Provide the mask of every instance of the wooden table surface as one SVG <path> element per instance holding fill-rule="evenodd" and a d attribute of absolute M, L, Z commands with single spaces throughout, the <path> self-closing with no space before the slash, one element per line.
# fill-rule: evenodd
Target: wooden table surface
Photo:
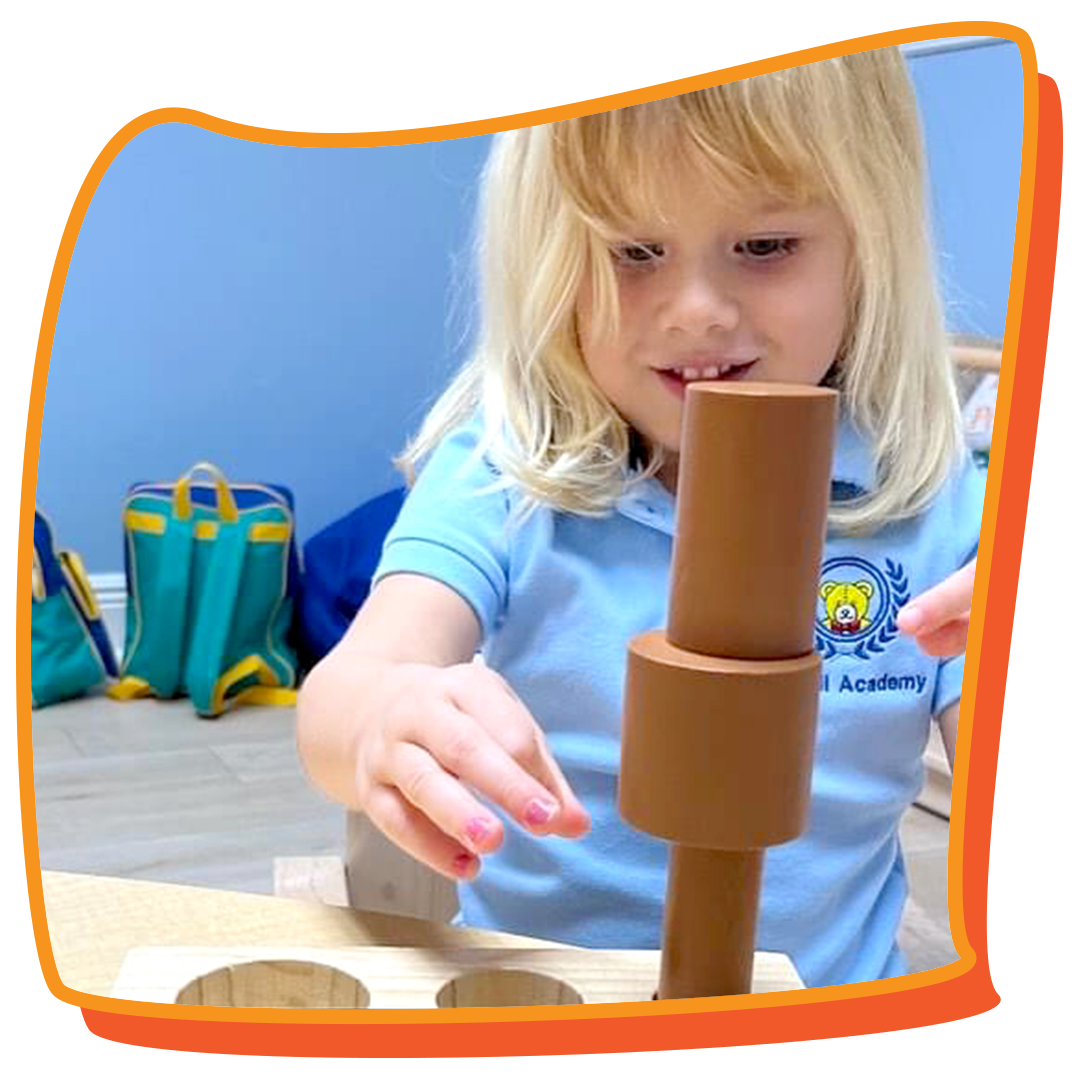
<path fill-rule="evenodd" d="M 348 908 L 251 894 L 124 879 L 45 871 L 42 875 L 45 905 L 53 954 L 61 981 L 70 989 L 108 997 L 129 949 L 159 946 L 223 947 L 272 946 L 327 948 L 380 945 L 443 948 L 514 946 L 534 947 L 550 944 L 508 934 L 454 928 L 448 925 L 383 914 L 361 912 Z"/>

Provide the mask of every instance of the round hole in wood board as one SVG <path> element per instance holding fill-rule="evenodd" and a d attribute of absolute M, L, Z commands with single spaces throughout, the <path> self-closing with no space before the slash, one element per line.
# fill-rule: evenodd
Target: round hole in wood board
<path fill-rule="evenodd" d="M 440 1008 L 534 1006 L 580 1004 L 584 1001 L 580 993 L 568 984 L 550 976 L 522 970 L 510 969 L 503 970 L 489 969 L 466 973 L 447 982 L 436 995 L 436 1004 Z"/>
<path fill-rule="evenodd" d="M 256 1008 L 336 1008 L 349 1009 L 368 1008 L 371 995 L 362 982 L 340 970 L 315 962 L 291 960 L 264 960 L 227 966 L 210 972 L 188 983 L 177 996 L 176 1003 L 186 1005 Z"/>

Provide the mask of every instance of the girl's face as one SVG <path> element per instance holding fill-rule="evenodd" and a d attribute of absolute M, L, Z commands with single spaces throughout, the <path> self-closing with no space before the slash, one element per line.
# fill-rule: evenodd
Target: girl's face
<path fill-rule="evenodd" d="M 663 218 L 646 222 L 610 249 L 619 300 L 619 328 L 614 338 L 604 336 L 594 317 L 594 296 L 588 276 L 577 306 L 579 337 L 586 365 L 601 390 L 638 433 L 675 455 L 678 451 L 686 385 L 695 380 L 747 380 L 819 384 L 834 362 L 844 335 L 850 299 L 847 285 L 850 245 L 842 216 L 829 204 L 788 206 L 764 199 L 754 204 L 726 205 L 702 179 L 688 176 L 669 186 Z"/>

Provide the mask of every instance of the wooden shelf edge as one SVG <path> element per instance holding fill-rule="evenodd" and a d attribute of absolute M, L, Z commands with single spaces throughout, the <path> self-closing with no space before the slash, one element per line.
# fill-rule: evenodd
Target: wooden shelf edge
<path fill-rule="evenodd" d="M 1000 349 L 984 346 L 955 345 L 950 348 L 950 352 L 954 365 L 962 369 L 990 372 L 1000 371 L 1002 353 Z"/>

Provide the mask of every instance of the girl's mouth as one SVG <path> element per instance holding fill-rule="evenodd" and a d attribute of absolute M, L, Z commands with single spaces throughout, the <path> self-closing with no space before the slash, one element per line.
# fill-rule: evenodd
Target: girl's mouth
<path fill-rule="evenodd" d="M 705 366 L 662 369 L 656 369 L 663 383 L 674 393 L 683 396 L 688 385 L 693 382 L 708 381 L 712 382 L 725 381 L 737 381 L 745 378 L 756 363 L 756 359 L 747 362 Z"/>

